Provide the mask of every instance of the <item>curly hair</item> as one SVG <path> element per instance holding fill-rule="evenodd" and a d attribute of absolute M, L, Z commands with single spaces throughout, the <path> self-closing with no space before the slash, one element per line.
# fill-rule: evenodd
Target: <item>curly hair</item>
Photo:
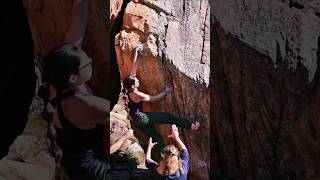
<path fill-rule="evenodd" d="M 168 145 L 163 149 L 164 151 L 164 158 L 161 160 L 157 169 L 158 173 L 163 176 L 168 176 L 174 174 L 178 169 L 180 174 L 184 174 L 182 163 L 180 156 L 179 150 L 173 145 Z"/>

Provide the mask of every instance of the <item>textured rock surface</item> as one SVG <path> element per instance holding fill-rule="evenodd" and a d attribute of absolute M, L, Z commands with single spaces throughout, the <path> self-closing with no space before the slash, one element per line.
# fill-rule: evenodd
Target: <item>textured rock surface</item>
<path fill-rule="evenodd" d="M 112 67 L 109 56 L 110 52 L 110 39 L 109 34 L 110 22 L 107 16 L 108 10 L 108 3 L 102 0 L 90 1 L 90 7 L 88 23 L 86 29 L 86 33 L 84 40 L 83 48 L 93 60 L 93 76 L 90 82 L 95 93 L 100 96 L 106 97 L 110 100 L 111 90 L 107 84 L 112 83 L 112 77 L 110 74 Z M 72 1 L 48 1 L 38 0 L 34 1 L 28 0 L 23 1 L 27 11 L 29 22 L 34 44 L 35 53 L 41 57 L 51 48 L 63 42 L 71 21 L 71 17 Z"/>
<path fill-rule="evenodd" d="M 170 86 L 174 87 L 174 92 L 165 99 L 159 102 L 150 104 L 146 103 L 144 107 L 146 111 L 163 111 L 172 113 L 178 116 L 186 117 L 191 120 L 198 115 L 203 115 L 205 120 L 200 131 L 195 133 L 190 130 L 181 130 L 181 134 L 191 153 L 190 172 L 190 179 L 209 179 L 210 142 L 209 103 L 209 90 L 208 86 L 209 80 L 209 19 L 210 13 L 209 2 L 205 1 L 161 1 L 141 0 L 136 3 L 132 1 L 127 4 L 123 19 L 123 29 L 116 37 L 115 44 L 121 79 L 128 75 L 130 71 L 133 48 L 140 43 L 144 43 L 145 49 L 138 58 L 139 66 L 137 75 L 140 80 L 141 89 L 145 92 L 151 94 L 155 94 L 161 92 L 166 86 Z M 162 125 L 157 127 L 166 140 L 166 144 L 170 142 L 166 137 L 170 132 L 168 125 Z M 146 139 L 141 138 L 143 143 L 146 144 Z"/>
<path fill-rule="evenodd" d="M 320 110 L 319 85 L 320 35 L 319 18 L 314 13 L 319 11 L 319 1 L 278 1 L 214 1 L 213 6 L 213 16 L 211 20 L 215 20 L 211 36 L 212 84 L 211 92 L 212 112 L 212 124 L 215 143 L 212 149 L 213 155 L 214 170 L 226 176 L 244 180 L 263 179 L 288 179 L 289 174 L 296 175 L 298 179 L 319 178 L 320 145 L 319 136 L 319 114 Z"/>
<path fill-rule="evenodd" d="M 282 58 L 287 62 L 289 67 L 293 69 L 297 68 L 300 61 L 308 70 L 309 80 L 312 80 L 316 72 L 318 59 L 316 55 L 317 45 L 318 47 L 317 40 L 320 34 L 320 20 L 319 16 L 320 8 L 320 1 L 316 0 L 283 0 L 257 1 L 253 0 L 239 1 L 228 0 L 224 1 L 215 0 L 212 4 L 214 16 L 217 20 L 226 31 L 236 36 L 241 40 L 262 53 L 271 57 L 274 63 L 276 63 L 277 53 L 277 45 L 278 43 Z"/>

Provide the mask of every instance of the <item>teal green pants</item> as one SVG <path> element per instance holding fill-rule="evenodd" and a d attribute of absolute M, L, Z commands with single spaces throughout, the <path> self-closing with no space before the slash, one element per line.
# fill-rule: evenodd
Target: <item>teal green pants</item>
<path fill-rule="evenodd" d="M 137 118 L 135 118 L 135 125 L 144 133 L 148 136 L 153 138 L 153 142 L 157 142 L 157 144 L 155 147 L 156 151 L 161 152 L 162 150 L 165 146 L 162 138 L 158 131 L 155 129 L 154 125 L 157 124 L 174 124 L 179 127 L 183 128 L 190 129 L 192 124 L 189 120 L 182 118 L 176 117 L 169 113 L 163 112 L 141 112 Z"/>

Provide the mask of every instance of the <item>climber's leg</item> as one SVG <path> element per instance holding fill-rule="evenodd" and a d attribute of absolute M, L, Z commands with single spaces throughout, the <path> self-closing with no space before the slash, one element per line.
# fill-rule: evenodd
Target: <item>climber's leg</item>
<path fill-rule="evenodd" d="M 145 125 L 148 126 L 152 126 L 155 124 L 174 124 L 178 126 L 178 127 L 190 129 L 192 124 L 193 123 L 190 123 L 188 119 L 176 117 L 169 113 L 163 112 L 145 112 L 145 118 L 148 119 L 144 121 Z"/>

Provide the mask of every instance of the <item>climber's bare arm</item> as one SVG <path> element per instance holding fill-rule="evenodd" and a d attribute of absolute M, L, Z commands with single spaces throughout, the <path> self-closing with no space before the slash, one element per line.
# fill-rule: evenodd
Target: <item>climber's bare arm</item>
<path fill-rule="evenodd" d="M 131 69 L 130 76 L 136 76 L 138 65 L 137 66 L 137 61 L 138 53 L 142 51 L 143 49 L 143 45 L 142 44 L 138 45 L 135 49 L 134 47 L 134 55 L 133 60 L 131 65 Z"/>
<path fill-rule="evenodd" d="M 82 43 L 86 28 L 89 11 L 89 0 L 74 0 L 73 2 L 72 15 L 72 19 L 71 24 L 67 33 L 65 40 L 67 42 L 73 43 L 80 47 L 82 46 Z"/>
<path fill-rule="evenodd" d="M 130 98 L 137 102 L 143 101 L 148 102 L 153 102 L 158 101 L 164 97 L 165 97 L 165 93 L 163 92 L 153 96 L 142 92 L 137 91 L 137 92 L 135 91 L 134 93 L 130 93 Z"/>

